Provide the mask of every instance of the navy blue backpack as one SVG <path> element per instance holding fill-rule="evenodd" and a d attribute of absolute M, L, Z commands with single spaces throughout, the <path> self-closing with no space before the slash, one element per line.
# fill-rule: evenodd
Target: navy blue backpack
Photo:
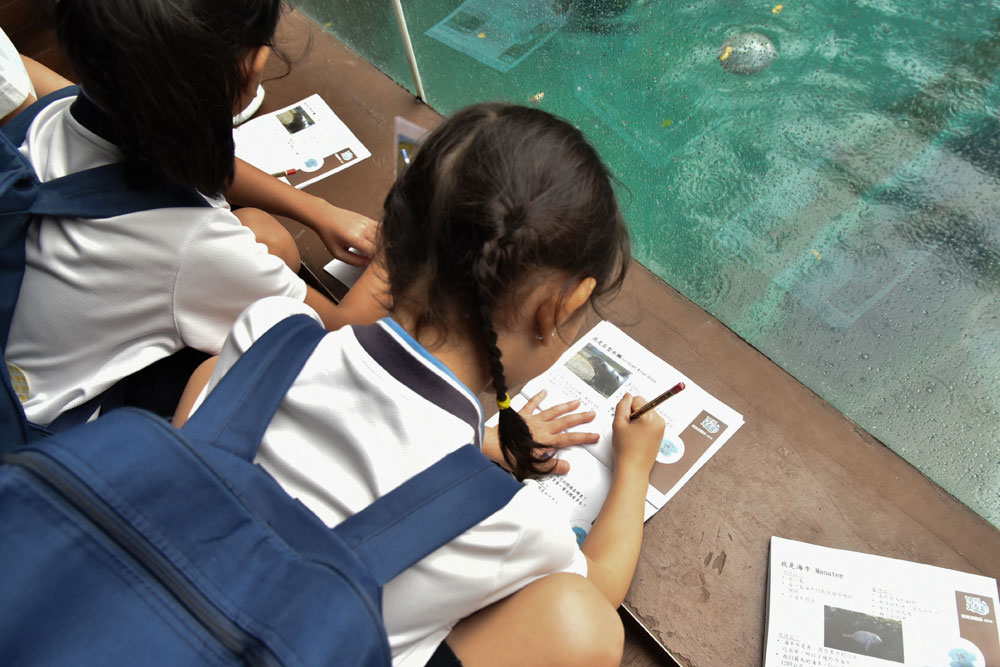
<path fill-rule="evenodd" d="M 392 663 L 381 615 L 381 587 L 400 572 L 501 508 L 521 485 L 467 444 L 331 530 L 252 462 L 266 427 L 291 383 L 325 332 L 309 317 L 298 315 L 277 324 L 245 353 L 180 431 L 150 413 L 126 407 L 3 456 L 0 473 L 0 665 L 339 665 L 359 667 Z"/>
<path fill-rule="evenodd" d="M 53 101 L 78 94 L 79 90 L 74 86 L 52 93 L 25 109 L 0 129 L 0 350 L 5 351 L 25 266 L 25 238 L 29 224 L 35 216 L 53 216 L 98 219 L 158 208 L 211 206 L 206 200 L 194 190 L 163 181 L 138 189 L 131 187 L 127 165 L 120 163 L 101 166 L 40 183 L 32 165 L 18 150 L 24 141 L 30 125 L 40 111 Z M 85 421 L 101 404 L 103 395 L 64 413 L 56 422 L 45 427 L 29 424 L 5 362 L 0 367 L 0 451 Z"/>

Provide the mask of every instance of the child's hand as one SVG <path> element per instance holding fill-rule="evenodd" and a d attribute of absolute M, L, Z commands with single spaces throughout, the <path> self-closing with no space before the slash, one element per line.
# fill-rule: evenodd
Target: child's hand
<path fill-rule="evenodd" d="M 535 453 L 551 455 L 555 450 L 570 446 L 597 443 L 600 434 L 584 432 L 567 432 L 567 429 L 592 421 L 596 415 L 593 411 L 572 412 L 580 406 L 579 400 L 570 401 L 536 412 L 547 393 L 545 389 L 534 396 L 518 411 L 527 424 L 536 442 L 544 447 L 538 449 Z M 497 428 L 486 428 L 483 452 L 489 459 L 508 468 L 500 449 Z M 549 474 L 566 474 L 569 470 L 569 463 L 556 458 L 553 467 Z"/>
<path fill-rule="evenodd" d="M 315 231 L 333 256 L 351 265 L 362 266 L 367 264 L 375 249 L 375 237 L 378 226 L 376 221 L 355 212 L 339 208 L 318 197 L 308 206 L 308 214 L 298 220 Z M 353 248 L 358 252 L 351 252 L 349 248 Z"/>
<path fill-rule="evenodd" d="M 375 239 L 378 223 L 370 218 L 351 211 L 334 206 L 324 199 L 294 188 L 236 157 L 234 180 L 226 196 L 231 204 L 245 207 L 258 208 L 273 215 L 280 215 L 292 218 L 315 231 L 333 256 L 354 266 L 363 266 L 368 264 L 375 251 Z M 358 252 L 349 252 L 352 247 Z"/>
<path fill-rule="evenodd" d="M 648 475 L 656 458 L 665 428 L 665 420 L 653 409 L 634 421 L 629 421 L 630 414 L 648 402 L 637 396 L 633 397 L 626 393 L 617 406 L 613 424 L 613 447 L 615 455 L 615 472 L 620 470 L 628 474 Z"/>

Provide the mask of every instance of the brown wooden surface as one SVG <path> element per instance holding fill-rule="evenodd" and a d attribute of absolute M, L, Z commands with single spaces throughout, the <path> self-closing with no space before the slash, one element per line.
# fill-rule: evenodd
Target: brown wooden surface
<path fill-rule="evenodd" d="M 623 295 L 606 311 L 626 332 L 745 416 L 746 424 L 647 525 L 640 561 L 626 604 L 681 665 L 698 667 L 759 665 L 761 658 L 769 538 L 773 535 L 1000 577 L 1000 533 L 697 306 L 689 302 L 644 268 L 634 267 Z"/>
<path fill-rule="evenodd" d="M 626 606 L 681 665 L 699 667 L 758 665 L 761 657 L 769 537 L 773 535 L 905 559 L 1000 577 L 1000 533 L 714 319 L 636 263 L 622 295 L 604 313 L 633 337 L 744 415 L 747 425 L 647 524 L 640 562 Z M 269 93 L 263 110 L 274 110 L 318 91 L 373 153 L 371 158 L 309 188 L 339 205 L 377 217 L 393 171 L 393 117 L 398 114 L 428 128 L 439 122 L 439 116 L 299 14 L 287 16 L 283 31 L 293 53 L 302 53 L 303 36 L 310 35 L 310 52 L 296 62 L 290 77 L 264 83 Z M 631 626 L 623 664 L 635 667 L 671 664 L 664 654 L 650 649 L 643 632 Z M 299 238 L 305 262 L 317 271 L 329 255 L 309 231 Z"/>

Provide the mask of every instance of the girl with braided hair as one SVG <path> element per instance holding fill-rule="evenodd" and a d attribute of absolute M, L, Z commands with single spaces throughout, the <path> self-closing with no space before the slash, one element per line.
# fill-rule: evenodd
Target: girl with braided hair
<path fill-rule="evenodd" d="M 333 527 L 458 447 L 472 441 L 525 482 L 507 506 L 409 569 L 384 587 L 383 606 L 395 665 L 614 665 L 620 660 L 624 632 L 616 612 L 634 572 L 641 540 L 645 492 L 665 424 L 654 411 L 630 423 L 628 415 L 645 401 L 627 395 L 618 406 L 614 422 L 615 474 L 605 505 L 581 548 L 567 521 L 544 497 L 533 478 L 552 472 L 551 448 L 537 445 L 533 432 L 551 444 L 555 433 L 591 418 L 564 404 L 532 415 L 542 398 L 537 396 L 521 414 L 511 408 L 508 391 L 549 367 L 575 338 L 589 304 L 619 289 L 630 259 L 627 234 L 605 166 L 577 129 L 542 110 L 505 104 L 480 104 L 460 111 L 433 132 L 387 195 L 376 260 L 387 279 L 383 302 L 390 316 L 368 326 L 350 326 L 326 335 L 303 368 L 268 429 L 256 460 L 287 490 Z M 250 306 L 239 319 L 225 345 L 208 386 L 212 387 L 253 341 L 281 319 L 310 309 L 292 300 L 274 296 Z M 500 410 L 499 432 L 484 433 L 484 411 L 476 395 L 490 387 Z M 202 389 L 193 379 L 189 395 Z"/>

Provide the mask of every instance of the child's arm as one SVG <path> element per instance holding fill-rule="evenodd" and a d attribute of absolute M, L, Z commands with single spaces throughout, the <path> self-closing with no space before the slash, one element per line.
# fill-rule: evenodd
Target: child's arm
<path fill-rule="evenodd" d="M 47 67 L 29 57 L 20 55 L 26 73 L 39 99 L 54 91 L 70 86 L 71 82 Z M 19 107 L 10 112 L 0 120 L 0 125 L 2 125 L 36 101 L 36 96 L 29 91 Z"/>
<path fill-rule="evenodd" d="M 35 60 L 27 56 L 21 55 L 23 63 L 38 97 L 41 98 L 52 92 L 73 85 L 71 81 Z"/>
<path fill-rule="evenodd" d="M 376 260 L 369 264 L 341 301 L 335 305 L 310 287 L 304 302 L 313 308 L 321 317 L 327 329 L 335 330 L 345 325 L 367 325 L 375 322 L 388 314 L 386 307 L 389 301 L 388 288 L 383 270 Z"/>
<path fill-rule="evenodd" d="M 636 566 L 642 539 L 645 503 L 649 477 L 665 428 L 664 420 L 655 411 L 651 411 L 633 422 L 629 422 L 629 415 L 644 405 L 646 400 L 626 394 L 617 406 L 613 427 L 613 443 L 615 454 L 615 464 L 611 488 L 599 514 L 582 547 L 588 561 L 588 577 L 616 607 L 621 604 L 630 585 Z"/>
<path fill-rule="evenodd" d="M 296 220 L 315 231 L 334 257 L 356 266 L 365 265 L 374 252 L 374 241 L 378 223 L 368 217 L 334 206 L 325 200 L 297 189 L 237 158 L 234 182 L 226 195 L 231 204 L 259 208 L 270 213 L 285 216 Z M 348 250 L 353 247 L 363 255 L 353 253 Z"/>

